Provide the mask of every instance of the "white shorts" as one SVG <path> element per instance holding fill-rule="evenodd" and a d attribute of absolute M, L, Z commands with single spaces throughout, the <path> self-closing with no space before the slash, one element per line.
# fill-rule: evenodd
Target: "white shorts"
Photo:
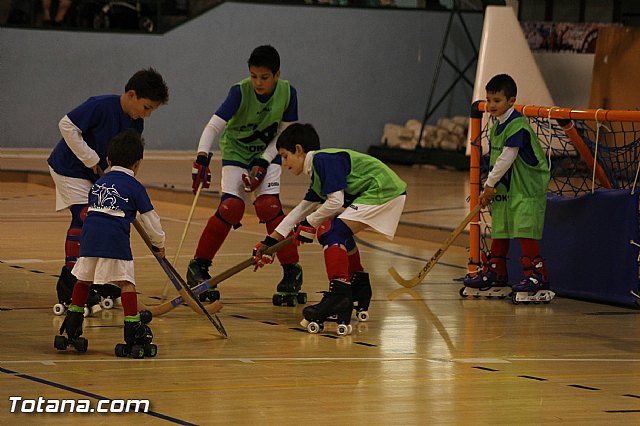
<path fill-rule="evenodd" d="M 84 179 L 69 177 L 57 174 L 49 165 L 49 170 L 55 184 L 56 192 L 56 211 L 60 211 L 77 204 L 84 205 L 88 204 L 89 193 L 91 189 L 92 185 L 91 181 Z"/>
<path fill-rule="evenodd" d="M 401 195 L 384 204 L 380 205 L 354 204 L 350 205 L 340 214 L 336 217 L 366 224 L 376 231 L 384 235 L 389 239 L 393 239 L 404 207 L 406 195 Z"/>
<path fill-rule="evenodd" d="M 268 194 L 280 194 L 280 180 L 282 168 L 279 164 L 270 164 L 267 170 L 265 178 L 259 187 L 253 192 L 245 192 L 242 177 L 243 174 L 248 174 L 249 170 L 238 166 L 226 165 L 222 167 L 221 188 L 221 192 L 234 195 L 241 199 L 247 204 L 251 204 L 251 198 L 254 193 L 256 198 L 261 195 Z"/>
<path fill-rule="evenodd" d="M 99 284 L 114 283 L 120 281 L 126 281 L 135 285 L 134 270 L 134 262 L 130 260 L 90 257 L 79 257 L 71 273 L 79 280 Z"/>

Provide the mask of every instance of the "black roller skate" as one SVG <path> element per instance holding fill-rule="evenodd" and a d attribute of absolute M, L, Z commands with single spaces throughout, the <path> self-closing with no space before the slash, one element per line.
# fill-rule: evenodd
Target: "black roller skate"
<path fill-rule="evenodd" d="M 306 304 L 307 300 L 307 294 L 300 291 L 303 281 L 303 274 L 301 266 L 298 264 L 290 264 L 286 265 L 282 265 L 283 271 L 283 278 L 277 286 L 277 292 L 272 297 L 272 302 L 274 306 L 279 306 L 286 304 L 287 306 L 294 307 L 298 304 Z"/>
<path fill-rule="evenodd" d="M 211 260 L 199 258 L 191 260 L 188 266 L 187 273 L 187 283 L 191 289 L 192 288 L 205 281 L 210 279 L 209 268 L 212 264 Z M 214 302 L 220 299 L 220 294 L 216 287 L 214 286 L 199 294 L 199 299 L 202 303 L 207 301 Z"/>
<path fill-rule="evenodd" d="M 59 302 L 53 306 L 53 313 L 59 316 L 63 314 L 71 304 L 72 295 L 74 286 L 77 280 L 76 278 L 66 266 L 63 266 L 60 273 L 56 286 L 57 297 Z"/>
<path fill-rule="evenodd" d="M 130 357 L 138 359 L 146 357 L 155 357 L 157 353 L 157 346 L 152 343 L 153 335 L 151 330 L 147 324 L 151 322 L 152 316 L 149 311 L 141 311 L 138 316 L 140 318 L 132 317 L 126 317 L 124 324 L 124 344 L 120 343 L 115 346 L 115 355 L 118 357 Z"/>
<path fill-rule="evenodd" d="M 82 336 L 82 325 L 84 318 L 84 308 L 71 304 L 68 308 L 65 318 L 59 331 L 60 335 L 55 336 L 54 341 L 54 347 L 58 350 L 66 350 L 69 346 L 73 346 L 78 352 L 86 352 L 88 347 L 88 341 Z M 66 332 L 66 337 L 62 334 Z"/>
<path fill-rule="evenodd" d="M 482 269 L 473 274 L 467 274 L 464 278 L 464 286 L 460 289 L 459 294 L 463 297 L 474 296 L 472 297 L 483 297 L 491 298 L 495 297 L 503 299 L 511 294 L 511 288 L 508 284 L 508 277 L 506 265 L 507 257 L 497 256 L 492 256 L 483 252 L 481 255 L 482 259 Z"/>
<path fill-rule="evenodd" d="M 372 291 L 369 278 L 369 274 L 365 272 L 353 272 L 351 279 L 353 306 L 356 313 L 356 318 L 363 323 L 369 319 L 368 309 L 372 295 Z"/>
<path fill-rule="evenodd" d="M 531 302 L 537 303 L 542 302 L 546 304 L 550 303 L 555 296 L 554 292 L 550 290 L 549 281 L 544 266 L 544 260 L 539 256 L 532 260 L 528 257 L 522 257 L 521 262 L 525 276 L 519 283 L 512 286 L 512 302 L 515 304 L 523 303 L 527 304 Z"/>
<path fill-rule="evenodd" d="M 100 306 L 104 309 L 108 310 L 114 307 L 116 302 L 121 296 L 121 290 L 118 286 L 111 284 L 103 284 L 101 285 L 93 285 L 92 288 L 95 288 L 101 299 L 99 300 Z"/>
<path fill-rule="evenodd" d="M 324 321 L 336 322 L 337 326 L 337 334 L 340 336 L 351 334 L 352 328 L 350 321 L 353 308 L 352 289 L 350 284 L 340 280 L 331 280 L 328 292 L 324 292 L 323 298 L 318 304 L 305 307 L 303 311 L 304 318 L 300 324 L 307 329 L 308 332 L 313 334 L 321 332 L 324 328 Z"/>

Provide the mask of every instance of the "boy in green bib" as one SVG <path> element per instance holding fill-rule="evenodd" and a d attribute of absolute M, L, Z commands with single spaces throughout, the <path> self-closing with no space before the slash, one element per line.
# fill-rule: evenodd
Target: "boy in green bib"
<path fill-rule="evenodd" d="M 501 74 L 492 78 L 485 87 L 487 94 L 486 109 L 496 120 L 490 132 L 490 171 L 480 198 L 481 205 L 486 208 L 491 202 L 492 226 L 492 237 L 491 252 L 483 255 L 482 269 L 476 274 L 465 276 L 464 286 L 483 289 L 508 286 L 506 259 L 511 239 L 519 239 L 523 255 L 520 261 L 525 274 L 520 281 L 512 286 L 513 292 L 525 292 L 536 293 L 541 290 L 549 290 L 549 282 L 542 257 L 540 256 L 538 240 L 542 239 L 547 192 L 550 174 L 546 158 L 535 133 L 530 126 L 528 120 L 514 109 L 517 91 L 516 83 L 509 75 Z"/>
<path fill-rule="evenodd" d="M 368 275 L 361 264 L 359 252 L 353 236 L 364 229 L 370 228 L 392 239 L 395 234 L 406 198 L 406 184 L 393 170 L 377 159 L 365 154 L 346 149 L 321 149 L 318 134 L 310 124 L 294 123 L 280 135 L 277 144 L 278 151 L 283 160 L 283 166 L 296 175 L 304 174 L 310 177 L 311 182 L 305 197 L 265 239 L 257 244 L 253 254 L 259 267 L 271 262 L 273 257 L 263 254 L 264 250 L 285 238 L 293 229 L 296 245 L 313 242 L 316 236 L 323 247 L 324 260 L 329 281 L 329 291 L 325 293 L 320 303 L 304 308 L 302 325 L 311 333 L 322 331 L 324 321 L 335 321 L 338 325 L 338 335 L 351 334 L 350 316 L 355 307 L 358 320 L 365 321 L 369 315 L 367 311 L 372 294 Z"/>
<path fill-rule="evenodd" d="M 188 285 L 193 286 L 210 278 L 209 269 L 215 256 L 232 228 L 238 228 L 245 211 L 245 205 L 252 201 L 259 221 L 265 224 L 268 233 L 272 232 L 285 217 L 279 197 L 281 169 L 281 160 L 275 145 L 278 134 L 291 123 L 298 120 L 297 101 L 297 92 L 286 80 L 280 79 L 280 58 L 276 49 L 268 44 L 255 48 L 248 61 L 249 77 L 233 85 L 226 99 L 206 125 L 199 142 L 197 155 L 192 174 L 194 195 L 200 187 L 207 189 L 210 185 L 211 173 L 209 167 L 211 147 L 218 136 L 222 158 L 221 199 L 215 214 L 211 216 L 201 235 L 194 257 L 187 270 Z M 278 292 L 296 295 L 302 286 L 302 269 L 298 264 L 299 258 L 296 245 L 290 245 L 276 253 L 284 271 L 284 275 L 277 287 Z M 201 300 L 215 300 L 220 297 L 218 291 L 213 289 L 201 296 Z"/>

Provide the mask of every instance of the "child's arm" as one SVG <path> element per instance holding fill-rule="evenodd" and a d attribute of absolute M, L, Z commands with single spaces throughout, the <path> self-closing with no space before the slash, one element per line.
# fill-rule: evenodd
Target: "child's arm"
<path fill-rule="evenodd" d="M 97 174 L 97 167 L 100 160 L 99 155 L 92 149 L 88 145 L 84 140 L 82 136 L 82 132 L 71 120 L 66 114 L 59 122 L 58 125 L 60 131 L 66 143 L 70 149 L 83 164 Z"/>
<path fill-rule="evenodd" d="M 295 226 L 299 222 L 307 217 L 307 215 L 315 210 L 319 203 L 306 200 L 302 200 L 297 206 L 288 213 L 282 221 L 269 236 L 279 241 L 283 240 Z"/>
<path fill-rule="evenodd" d="M 150 238 L 152 245 L 158 249 L 158 256 L 165 258 L 165 234 L 162 228 L 159 216 L 153 209 L 140 215 L 140 222 Z"/>

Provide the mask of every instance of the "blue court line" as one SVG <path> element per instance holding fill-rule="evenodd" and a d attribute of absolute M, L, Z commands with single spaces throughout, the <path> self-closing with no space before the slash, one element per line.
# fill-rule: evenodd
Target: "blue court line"
<path fill-rule="evenodd" d="M 29 380 L 74 393 L 98 400 L 104 400 L 113 401 L 109 398 L 102 396 L 78 389 L 33 376 L 13 371 L 0 367 L 0 372 Z M 196 426 L 196 424 L 188 422 L 178 419 L 159 413 L 152 411 L 139 413 L 137 414 L 144 414 L 177 424 L 183 425 Z"/>

